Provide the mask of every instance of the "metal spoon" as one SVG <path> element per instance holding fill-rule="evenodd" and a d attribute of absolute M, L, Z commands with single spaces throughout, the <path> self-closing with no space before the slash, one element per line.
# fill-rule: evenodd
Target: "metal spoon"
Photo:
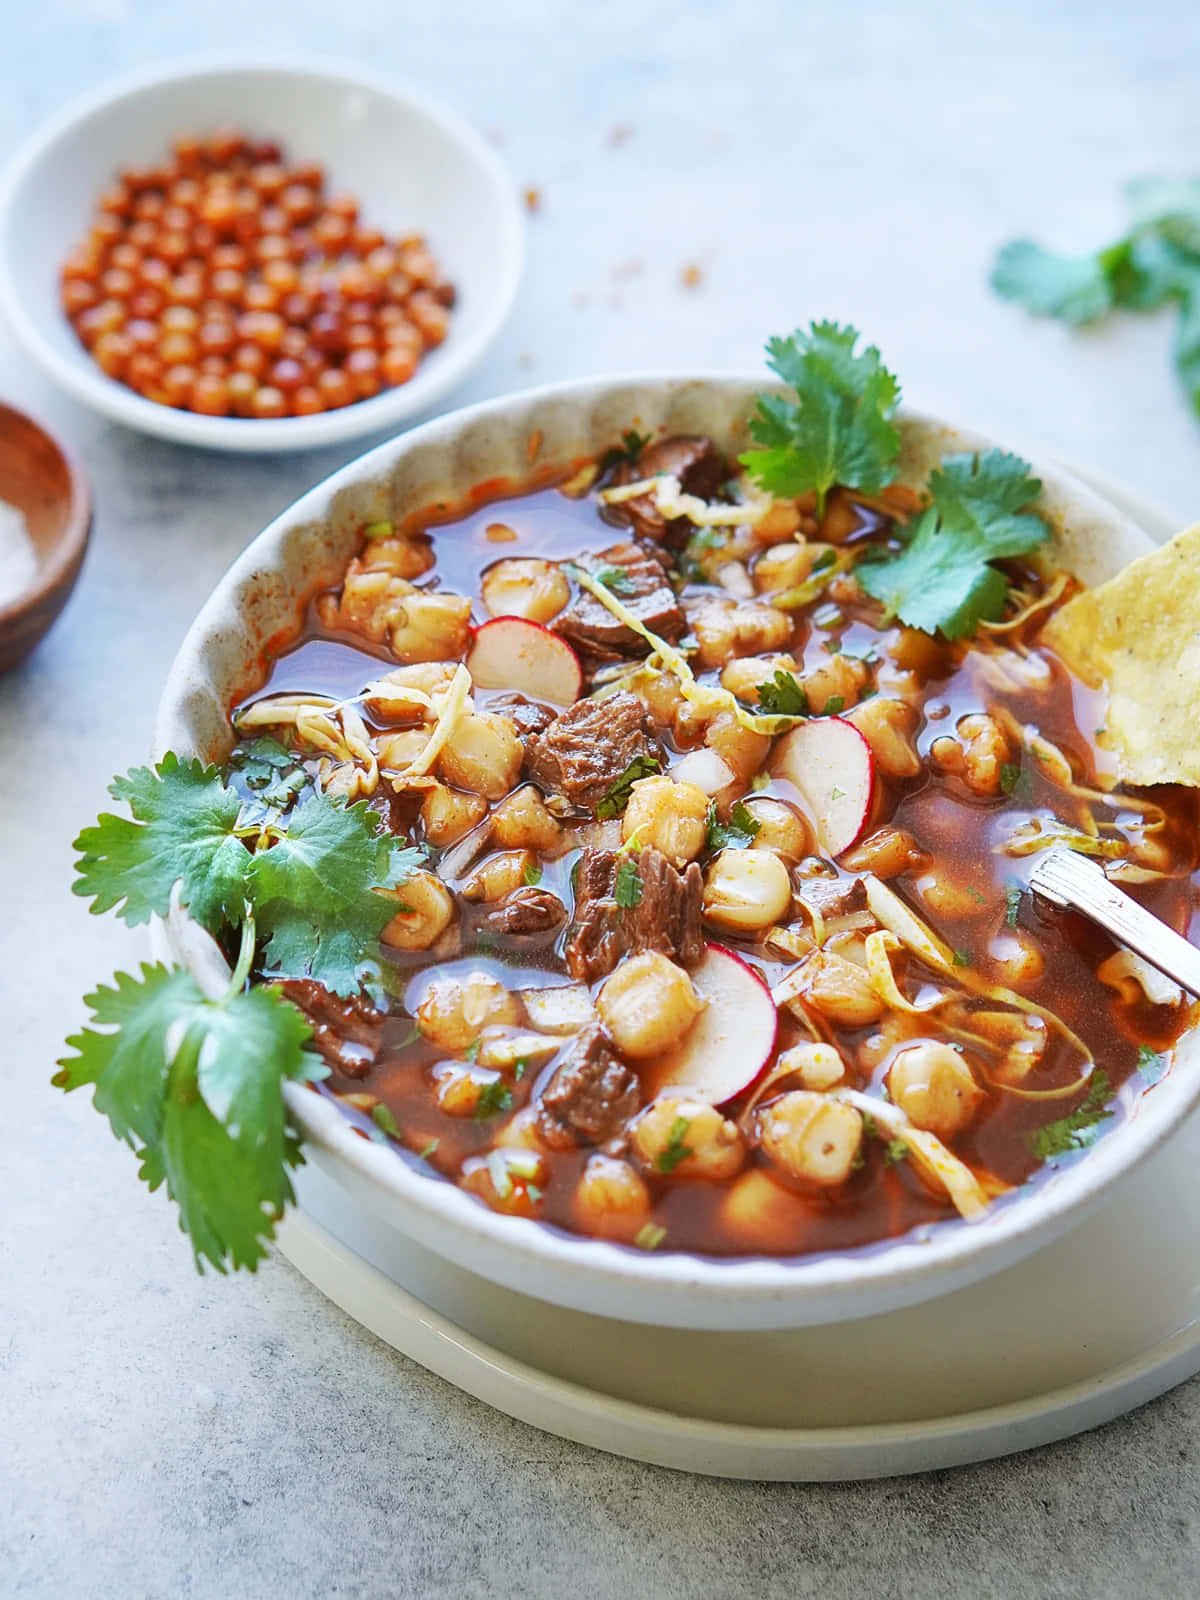
<path fill-rule="evenodd" d="M 1079 910 L 1195 997 L 1200 998 L 1200 951 L 1154 916 L 1108 879 L 1101 865 L 1063 846 L 1042 853 L 1029 881 L 1031 888 L 1055 906 Z"/>

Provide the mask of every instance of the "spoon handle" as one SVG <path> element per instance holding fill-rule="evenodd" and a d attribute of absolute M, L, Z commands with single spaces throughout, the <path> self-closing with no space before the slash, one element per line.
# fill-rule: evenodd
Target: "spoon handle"
<path fill-rule="evenodd" d="M 1042 853 L 1029 881 L 1035 891 L 1056 906 L 1074 908 L 1090 918 L 1195 997 L 1200 998 L 1200 951 L 1110 881 L 1098 863 L 1062 846 Z"/>

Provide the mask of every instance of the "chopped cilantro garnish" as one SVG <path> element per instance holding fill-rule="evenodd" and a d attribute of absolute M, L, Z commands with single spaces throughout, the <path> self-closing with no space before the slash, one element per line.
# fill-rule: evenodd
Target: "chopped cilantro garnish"
<path fill-rule="evenodd" d="M 736 802 L 726 823 L 718 822 L 715 800 L 710 802 L 708 810 L 706 844 L 707 848 L 714 851 L 729 847 L 734 848 L 744 848 L 751 845 L 761 826 L 741 801 Z"/>
<path fill-rule="evenodd" d="M 835 656 L 842 653 L 843 649 L 842 641 L 840 637 L 832 637 L 824 641 L 823 646 L 824 650 L 831 656 Z"/>
<path fill-rule="evenodd" d="M 598 820 L 610 820 L 622 814 L 627 806 L 633 784 L 643 778 L 657 774 L 661 769 L 661 764 L 657 757 L 640 755 L 634 758 L 610 787 L 597 805 L 596 814 Z"/>
<path fill-rule="evenodd" d="M 673 1121 L 669 1130 L 667 1144 L 655 1157 L 655 1165 L 660 1172 L 666 1174 L 672 1173 L 678 1165 L 693 1154 L 692 1148 L 684 1143 L 690 1124 L 686 1117 L 677 1116 Z"/>
<path fill-rule="evenodd" d="M 1100 1123 L 1114 1114 L 1107 1104 L 1113 1093 L 1106 1073 L 1099 1068 L 1092 1075 L 1085 1098 L 1076 1109 L 1064 1117 L 1035 1130 L 1029 1138 L 1033 1152 L 1042 1161 L 1085 1148 L 1097 1138 Z"/>
<path fill-rule="evenodd" d="M 666 1228 L 653 1222 L 647 1222 L 639 1231 L 633 1241 L 637 1247 L 647 1250 L 654 1250 L 663 1242 L 667 1234 Z"/>
<path fill-rule="evenodd" d="M 420 1159 L 427 1160 L 437 1151 L 441 1139 L 433 1138 L 428 1143 L 418 1154 Z"/>
<path fill-rule="evenodd" d="M 749 429 L 757 447 L 738 457 L 750 476 L 769 492 L 788 498 L 816 491 L 818 513 L 823 511 L 826 494 L 836 483 L 875 494 L 893 480 L 901 442 L 891 420 L 899 401 L 899 386 L 872 345 L 856 355 L 857 329 L 815 321 L 807 332 L 798 329 L 789 339 L 771 339 L 767 346 L 769 367 L 794 391 L 795 399 L 762 394 Z"/>
<path fill-rule="evenodd" d="M 843 695 L 838 694 L 828 697 L 819 715 L 837 716 L 845 709 L 845 699 Z"/>
<path fill-rule="evenodd" d="M 616 565 L 606 565 L 591 571 L 592 578 L 613 593 L 620 596 L 633 594 L 636 585 L 631 575 L 624 567 Z"/>
<path fill-rule="evenodd" d="M 527 1195 L 530 1201 L 536 1204 L 543 1198 L 543 1191 L 537 1184 L 527 1181 L 524 1186 Z"/>
<path fill-rule="evenodd" d="M 477 1037 L 463 1050 L 463 1056 L 468 1062 L 473 1063 L 477 1061 L 481 1045 L 481 1038 Z"/>
<path fill-rule="evenodd" d="M 499 1078 L 482 1085 L 475 1108 L 474 1115 L 476 1121 L 485 1121 L 498 1114 L 509 1111 L 514 1103 L 511 1089 Z"/>
<path fill-rule="evenodd" d="M 757 691 L 759 703 L 763 710 L 768 713 L 798 716 L 809 716 L 809 704 L 806 691 L 791 672 L 784 669 L 776 669 L 771 680 L 760 684 Z"/>
<path fill-rule="evenodd" d="M 394 524 L 391 520 L 381 519 L 366 525 L 363 529 L 363 537 L 368 540 L 384 539 L 389 538 L 395 533 Z"/>
<path fill-rule="evenodd" d="M 1002 763 L 1000 769 L 1000 784 L 1004 795 L 1012 795 L 1021 774 L 1020 764 Z"/>
<path fill-rule="evenodd" d="M 623 855 L 618 863 L 614 884 L 614 897 L 617 905 L 622 909 L 633 909 L 641 903 L 643 892 L 643 882 L 631 857 Z"/>
<path fill-rule="evenodd" d="M 952 961 L 954 966 L 959 967 L 966 967 L 972 965 L 972 959 L 970 953 L 964 949 L 956 949 L 952 951 Z"/>
<path fill-rule="evenodd" d="M 845 797 L 846 792 L 837 786 L 834 786 L 831 792 L 831 799 L 838 800 Z"/>
<path fill-rule="evenodd" d="M 372 1108 L 371 1117 L 376 1126 L 391 1138 L 400 1138 L 400 1129 L 389 1107 L 385 1104 L 380 1103 Z"/>
<path fill-rule="evenodd" d="M 515 1081 L 520 1081 L 524 1076 L 528 1069 L 529 1063 L 526 1058 L 519 1058 L 514 1065 L 513 1074 Z"/>
<path fill-rule="evenodd" d="M 954 640 L 971 635 L 981 620 L 995 620 L 1002 614 L 1008 594 L 1008 577 L 992 562 L 1030 553 L 1050 535 L 1047 523 L 1026 509 L 1040 496 L 1041 482 L 1030 476 L 1028 463 L 997 448 L 979 453 L 948 456 L 929 479 L 930 506 L 904 530 L 902 550 L 896 555 L 872 557 L 859 563 L 856 572 L 863 589 L 885 605 L 887 617 L 897 617 L 910 626 Z"/>
<path fill-rule="evenodd" d="M 1006 885 L 1005 896 L 1006 903 L 1005 924 L 1010 927 L 1016 927 L 1023 896 L 1025 891 L 1023 885 L 1013 880 Z"/>
<path fill-rule="evenodd" d="M 987 901 L 985 894 L 980 891 L 977 887 L 969 884 L 967 891 L 971 898 L 979 905 L 986 905 Z"/>
<path fill-rule="evenodd" d="M 650 436 L 641 434 L 630 428 L 621 434 L 621 447 L 611 447 L 601 458 L 599 465 L 602 474 L 622 464 L 636 462 L 650 440 Z"/>
<path fill-rule="evenodd" d="M 895 1164 L 905 1159 L 908 1153 L 908 1147 L 904 1140 L 899 1138 L 894 1138 L 887 1142 L 884 1149 L 884 1160 L 887 1165 Z"/>
<path fill-rule="evenodd" d="M 522 874 L 524 884 L 529 887 L 534 887 L 541 882 L 543 874 L 542 868 L 539 862 L 533 861 L 526 865 Z"/>
<path fill-rule="evenodd" d="M 1157 1083 L 1164 1073 L 1166 1064 L 1163 1056 L 1146 1045 L 1141 1045 L 1138 1050 L 1137 1071 L 1142 1080 L 1150 1085 Z"/>
<path fill-rule="evenodd" d="M 867 1138 L 878 1138 L 879 1134 L 878 1125 L 873 1116 L 869 1113 L 862 1113 L 862 1119 L 863 1135 Z"/>
<path fill-rule="evenodd" d="M 755 792 L 760 792 L 766 789 L 769 785 L 771 781 L 769 775 L 763 772 L 760 772 L 755 774 L 751 781 L 751 789 Z"/>
<path fill-rule="evenodd" d="M 832 547 L 828 547 L 818 554 L 810 570 L 810 576 L 818 576 L 831 569 L 836 563 L 837 558 L 836 553 Z"/>

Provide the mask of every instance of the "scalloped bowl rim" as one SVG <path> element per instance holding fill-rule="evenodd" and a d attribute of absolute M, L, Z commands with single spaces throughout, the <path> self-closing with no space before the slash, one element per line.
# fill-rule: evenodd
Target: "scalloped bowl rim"
<path fill-rule="evenodd" d="M 1127 1121 L 1065 1168 L 973 1224 L 945 1223 L 861 1250 L 799 1258 L 745 1257 L 730 1259 L 646 1252 L 495 1212 L 447 1180 L 418 1173 L 388 1146 L 365 1140 L 328 1098 L 286 1083 L 287 1104 L 317 1162 L 381 1218 L 467 1268 L 529 1294 L 594 1314 L 694 1328 L 741 1329 L 799 1326 L 872 1314 L 933 1297 L 1003 1268 L 1058 1236 L 1110 1193 L 1111 1186 L 1167 1139 L 1200 1097 L 1200 1028 L 1185 1034 L 1172 1068 L 1155 1087 L 1142 1091 Z M 638 374 L 552 384 L 450 413 L 370 451 L 314 488 L 273 521 L 232 565 L 190 628 L 167 680 L 154 733 L 155 758 L 168 748 L 188 748 L 185 705 L 206 667 L 206 653 L 244 626 L 231 599 L 238 587 L 277 570 L 288 531 L 327 513 L 335 496 L 350 486 L 391 480 L 415 450 L 447 445 L 493 422 L 521 428 L 548 408 L 584 410 L 620 390 L 657 394 L 663 405 L 689 391 L 749 395 L 764 380 L 734 372 Z M 1111 528 L 1111 538 L 1136 554 L 1153 543 L 1130 519 L 1061 468 L 1034 463 L 1048 504 L 1069 506 L 1081 522 Z M 209 937 L 183 914 L 173 913 L 156 941 L 216 987 L 229 971 Z M 907 435 L 979 449 L 993 442 L 962 428 L 909 410 L 901 414 Z M 580 422 L 580 456 L 592 447 Z M 1080 545 L 1075 560 L 1086 563 L 1086 546 Z"/>
<path fill-rule="evenodd" d="M 150 435 L 208 449 L 267 454 L 319 448 L 392 428 L 430 411 L 478 365 L 497 338 L 515 302 L 524 263 L 525 227 L 513 177 L 483 136 L 450 105 L 398 79 L 346 62 L 285 54 L 268 56 L 252 52 L 186 57 L 127 73 L 68 103 L 21 145 L 0 174 L 0 310 L 24 352 L 71 397 L 124 425 Z M 43 331 L 41 318 L 26 306 L 5 244 L 17 234 L 10 219 L 25 184 L 41 162 L 53 156 L 56 145 L 80 126 L 141 93 L 173 84 L 240 74 L 310 77 L 338 86 L 362 89 L 416 113 L 476 167 L 497 206 L 498 228 L 486 246 L 491 252 L 490 297 L 486 311 L 470 334 L 457 333 L 453 321 L 446 342 L 436 353 L 436 367 L 422 367 L 409 382 L 343 408 L 307 417 L 255 420 L 206 416 L 152 402 L 99 371 L 84 348 L 64 355 Z"/>

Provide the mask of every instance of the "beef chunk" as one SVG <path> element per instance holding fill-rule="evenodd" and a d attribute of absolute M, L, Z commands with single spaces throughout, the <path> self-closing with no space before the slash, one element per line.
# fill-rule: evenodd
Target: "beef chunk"
<path fill-rule="evenodd" d="M 348 1076 L 361 1079 L 370 1070 L 382 1042 L 385 1014 L 363 996 L 340 997 L 312 979 L 284 980 L 279 986 L 285 996 L 303 1011 L 313 1027 L 313 1043 L 330 1067 Z"/>
<path fill-rule="evenodd" d="M 798 887 L 799 897 L 807 904 L 814 907 L 824 919 L 828 919 L 867 909 L 867 901 L 865 887 L 861 878 L 835 878 L 822 875 L 800 880 Z"/>
<path fill-rule="evenodd" d="M 678 435 L 660 441 L 643 450 L 637 461 L 623 466 L 615 481 L 626 483 L 661 474 L 674 475 L 684 492 L 709 500 L 716 496 L 727 475 L 726 463 L 711 439 L 703 436 Z M 694 527 L 685 517 L 666 521 L 650 496 L 642 496 L 611 509 L 625 513 L 638 535 L 676 547 L 686 543 Z"/>
<path fill-rule="evenodd" d="M 699 961 L 704 949 L 701 921 L 702 876 L 698 864 L 691 863 L 682 874 L 658 850 L 648 847 L 630 858 L 642 886 L 638 905 L 622 908 L 614 898 L 619 858 L 617 852 L 585 847 L 579 863 L 573 923 L 565 948 L 566 963 L 572 978 L 590 983 L 611 973 L 624 955 L 652 949 L 688 967 Z"/>
<path fill-rule="evenodd" d="M 554 721 L 557 714 L 555 710 L 539 702 L 531 701 L 520 693 L 507 692 L 493 697 L 487 702 L 486 710 L 503 716 L 513 724 L 520 738 L 525 741 L 533 734 L 542 732 Z"/>
<path fill-rule="evenodd" d="M 598 1145 L 616 1138 L 640 1106 L 640 1086 L 637 1077 L 621 1060 L 600 1023 L 592 1023 L 574 1038 L 541 1097 L 538 1115 L 539 1130 L 550 1146 L 563 1149 L 573 1144 Z"/>
<path fill-rule="evenodd" d="M 528 772 L 545 790 L 563 795 L 576 804 L 592 811 L 637 757 L 661 760 L 662 753 L 645 705 L 633 695 L 622 692 L 601 701 L 583 700 L 561 714 L 543 731 L 526 740 Z"/>
<path fill-rule="evenodd" d="M 670 643 L 676 643 L 686 630 L 686 619 L 660 560 L 637 544 L 629 541 L 606 549 L 595 559 L 604 567 L 620 568 L 623 578 L 612 592 L 647 627 Z M 598 599 L 582 588 L 573 601 L 555 620 L 552 628 L 571 643 L 589 664 L 645 656 L 651 648 L 642 637 L 617 619 Z"/>
<path fill-rule="evenodd" d="M 566 919 L 566 909 L 562 901 L 549 890 L 538 887 L 523 887 L 511 891 L 502 899 L 488 909 L 481 925 L 492 933 L 511 935 L 526 935 L 550 932 L 560 926 Z"/>

